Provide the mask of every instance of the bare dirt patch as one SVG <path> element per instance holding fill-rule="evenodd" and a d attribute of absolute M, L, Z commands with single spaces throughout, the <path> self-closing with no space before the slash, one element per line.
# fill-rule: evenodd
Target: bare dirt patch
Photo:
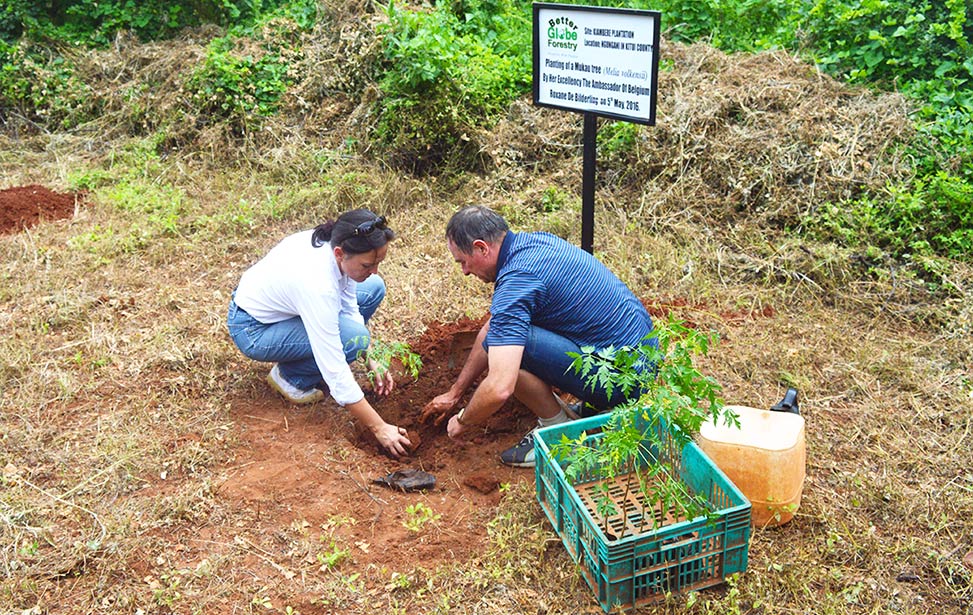
<path fill-rule="evenodd" d="M 481 321 L 464 319 L 450 324 L 432 323 L 412 347 L 422 357 L 423 367 L 419 379 L 399 378 L 395 389 L 388 397 L 370 399 L 386 420 L 407 428 L 418 442 L 410 458 L 395 461 L 382 453 L 375 442 L 355 425 L 344 411 L 328 400 L 303 409 L 286 403 L 267 388 L 257 399 L 238 400 L 231 413 L 241 432 L 234 462 L 226 470 L 226 480 L 217 489 L 217 496 L 251 510 L 261 533 L 270 533 L 295 524 L 348 548 L 357 567 L 379 566 L 403 573 L 418 565 L 429 568 L 468 559 L 488 546 L 487 524 L 495 515 L 503 492 L 502 485 L 533 480 L 533 471 L 508 468 L 499 463 L 499 452 L 516 443 L 535 421 L 527 409 L 517 402 L 508 402 L 486 425 L 465 441 L 453 441 L 445 434 L 445 425 L 418 422 L 424 404 L 447 389 L 457 375 Z M 412 467 L 435 475 L 436 488 L 420 492 L 401 492 L 373 482 L 387 474 Z M 406 511 L 421 502 L 428 513 Z"/>
<path fill-rule="evenodd" d="M 0 234 L 14 233 L 33 226 L 43 219 L 50 220 L 69 218 L 73 216 L 77 207 L 84 199 L 84 193 L 59 193 L 39 185 L 27 185 L 0 190 Z"/>

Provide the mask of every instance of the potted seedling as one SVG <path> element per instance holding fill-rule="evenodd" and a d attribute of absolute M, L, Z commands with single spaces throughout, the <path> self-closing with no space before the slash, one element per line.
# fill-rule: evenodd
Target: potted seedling
<path fill-rule="evenodd" d="M 725 575 L 745 568 L 749 535 L 749 503 L 691 440 L 705 420 L 738 424 L 736 415 L 722 404 L 719 383 L 698 371 L 693 358 L 707 354 L 716 335 L 701 333 L 674 319 L 657 325 L 651 337 L 635 348 L 611 348 L 597 352 L 589 347 L 574 355 L 574 367 L 590 386 L 598 384 L 611 392 L 620 387 L 632 401 L 608 413 L 541 430 L 535 440 L 538 499 L 606 610 L 616 605 L 632 606 L 657 600 L 669 592 L 703 587 L 721 582 Z"/>

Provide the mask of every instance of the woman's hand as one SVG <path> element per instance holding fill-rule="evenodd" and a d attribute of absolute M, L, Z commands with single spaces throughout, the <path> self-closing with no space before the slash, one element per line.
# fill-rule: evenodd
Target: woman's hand
<path fill-rule="evenodd" d="M 387 452 L 397 459 L 408 454 L 412 444 L 406 435 L 406 429 L 386 423 L 383 423 L 373 430 L 373 434 L 379 443 Z"/>
<path fill-rule="evenodd" d="M 385 369 L 376 362 L 368 358 L 367 363 L 372 383 L 373 388 L 378 395 L 385 396 L 391 393 L 394 388 L 394 379 L 390 369 Z"/>

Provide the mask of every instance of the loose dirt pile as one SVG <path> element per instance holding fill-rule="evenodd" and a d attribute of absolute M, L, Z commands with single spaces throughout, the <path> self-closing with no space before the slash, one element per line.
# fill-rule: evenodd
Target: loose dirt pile
<path fill-rule="evenodd" d="M 39 185 L 28 185 L 0 190 L 0 235 L 15 232 L 32 227 L 42 219 L 50 220 L 68 218 L 74 215 L 76 209 L 84 200 L 83 193 L 58 193 Z"/>

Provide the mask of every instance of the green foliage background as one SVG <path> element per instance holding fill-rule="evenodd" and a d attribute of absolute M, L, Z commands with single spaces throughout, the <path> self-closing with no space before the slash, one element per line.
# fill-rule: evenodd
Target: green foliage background
<path fill-rule="evenodd" d="M 686 42 L 702 40 L 729 52 L 747 53 L 784 48 L 811 60 L 822 70 L 851 83 L 903 92 L 915 102 L 916 139 L 907 153 L 914 165 L 913 181 L 844 202 L 826 203 L 804 219 L 790 221 L 792 231 L 874 254 L 886 254 L 897 259 L 938 256 L 967 260 L 973 258 L 970 197 L 973 181 L 973 0 L 634 0 L 626 6 L 662 11 L 665 37 Z M 175 36 L 185 29 L 212 23 L 224 29 L 212 39 L 200 64 L 185 67 L 181 80 L 201 124 L 224 124 L 240 138 L 260 127 L 262 119 L 279 113 L 282 98 L 295 88 L 303 52 L 301 36 L 328 16 L 315 0 L 110 0 L 10 1 L 0 11 L 0 120 L 19 117 L 47 130 L 71 129 L 96 119 L 108 103 L 77 74 L 77 54 L 108 45 L 123 30 L 144 41 Z M 430 5 L 388 4 L 373 27 L 382 50 L 370 74 L 380 94 L 373 102 L 370 135 L 377 155 L 396 168 L 419 174 L 477 171 L 482 165 L 470 135 L 489 129 L 530 86 L 530 4 L 521 0 L 458 0 Z M 638 130 L 614 127 L 602 141 L 612 157 L 635 144 Z M 163 132 L 186 118 L 177 115 L 152 118 L 151 124 Z M 600 0 L 593 4 L 618 5 Z"/>
<path fill-rule="evenodd" d="M 98 46 L 109 44 L 119 30 L 131 31 L 144 41 L 170 38 L 184 28 L 209 23 L 226 26 L 250 23 L 260 15 L 278 9 L 286 0 L 179 0 L 172 2 L 159 0 L 9 0 L 0 14 L 0 40 L 10 43 L 24 37 L 37 40 L 45 38 Z"/>
<path fill-rule="evenodd" d="M 506 109 L 513 99 L 523 94 L 530 86 L 530 57 L 523 51 L 530 48 L 530 21 L 511 0 L 469 0 L 440 4 L 428 11 L 417 11 L 388 4 L 389 23 L 380 29 L 384 36 L 384 61 L 380 85 L 384 96 L 379 103 L 380 119 L 376 132 L 377 138 L 391 149 L 395 163 L 418 172 L 426 172 L 448 160 L 459 162 L 461 166 L 476 167 L 475 151 L 467 146 L 469 133 L 480 127 L 489 127 Z"/>

